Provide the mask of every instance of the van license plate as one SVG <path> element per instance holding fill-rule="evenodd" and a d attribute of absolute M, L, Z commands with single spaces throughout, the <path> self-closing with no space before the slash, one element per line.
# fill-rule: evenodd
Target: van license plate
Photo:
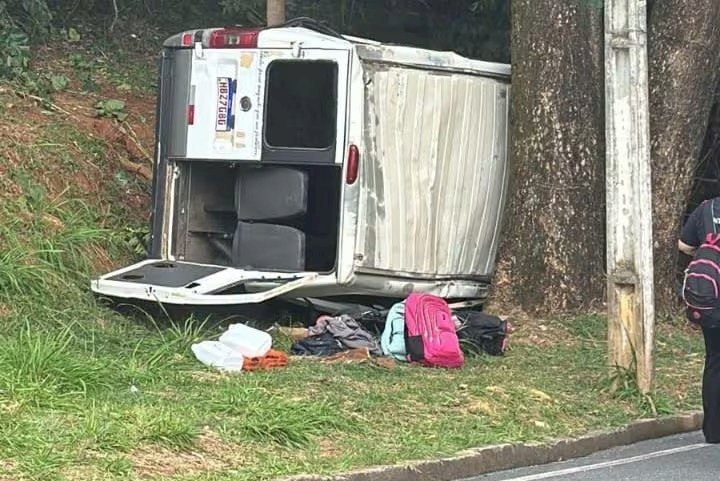
<path fill-rule="evenodd" d="M 217 95 L 216 118 L 216 131 L 221 132 L 226 132 L 232 130 L 233 90 L 233 82 L 231 77 L 217 77 Z"/>

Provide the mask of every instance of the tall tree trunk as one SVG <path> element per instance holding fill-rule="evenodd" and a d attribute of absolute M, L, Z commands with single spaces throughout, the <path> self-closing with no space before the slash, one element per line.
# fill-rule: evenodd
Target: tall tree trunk
<path fill-rule="evenodd" d="M 707 132 L 704 143 L 701 160 L 706 156 L 708 160 L 712 158 L 716 167 L 720 166 L 720 73 L 715 91 L 712 108 L 709 120 Z M 720 181 L 720 171 L 714 170 L 713 174 L 718 183 Z M 713 190 L 717 193 L 717 188 Z"/>
<path fill-rule="evenodd" d="M 286 19 L 285 16 L 285 0 L 268 0 L 266 5 L 267 11 L 266 13 L 267 17 L 267 25 L 270 26 L 278 25 L 284 23 Z"/>
<path fill-rule="evenodd" d="M 720 196 L 720 80 L 716 89 L 705 138 L 699 159 L 699 163 L 695 171 L 696 178 L 691 192 L 689 197 L 688 210 L 692 210 L 705 199 Z M 681 265 L 682 267 L 682 260 L 690 260 L 686 256 L 682 256 Z"/>
<path fill-rule="evenodd" d="M 649 38 L 652 165 L 653 175 L 653 223 L 655 243 L 655 295 L 658 313 L 670 313 L 677 310 L 678 251 L 676 246 L 682 214 L 687 203 L 693 177 L 706 131 L 720 64 L 720 0 L 665 0 L 656 2 L 651 10 Z"/>
<path fill-rule="evenodd" d="M 513 67 L 513 85 L 511 102 L 513 183 L 495 280 L 494 299 L 501 305 L 514 305 L 528 311 L 574 311 L 591 307 L 601 302 L 605 292 L 604 114 L 603 19 L 602 0 L 511 0 L 511 51 Z"/>

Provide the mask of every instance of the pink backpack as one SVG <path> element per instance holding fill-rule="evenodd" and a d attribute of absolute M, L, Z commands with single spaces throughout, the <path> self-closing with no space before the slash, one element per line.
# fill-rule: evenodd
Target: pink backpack
<path fill-rule="evenodd" d="M 407 299 L 405 305 L 406 345 L 409 361 L 422 363 L 427 366 L 433 366 L 449 368 L 460 368 L 464 362 L 464 357 L 460 347 L 453 319 L 447 303 L 442 299 L 433 295 L 412 293 Z"/>

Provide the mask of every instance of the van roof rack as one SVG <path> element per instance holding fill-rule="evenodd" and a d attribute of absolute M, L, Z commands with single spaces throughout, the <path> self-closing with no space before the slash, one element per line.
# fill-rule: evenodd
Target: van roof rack
<path fill-rule="evenodd" d="M 327 25 L 309 17 L 296 17 L 282 24 L 271 27 L 269 28 L 286 28 L 291 27 L 300 28 L 304 28 L 342 39 L 343 36 Z"/>

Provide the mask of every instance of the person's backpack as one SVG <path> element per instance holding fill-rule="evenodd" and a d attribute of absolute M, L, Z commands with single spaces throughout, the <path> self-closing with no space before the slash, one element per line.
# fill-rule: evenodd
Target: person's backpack
<path fill-rule="evenodd" d="M 508 347 L 508 335 L 512 329 L 509 323 L 497 316 L 475 311 L 469 311 L 456 315 L 461 322 L 461 326 L 457 330 L 458 337 L 462 348 L 475 352 L 484 352 L 494 356 L 498 356 L 504 354 Z"/>
<path fill-rule="evenodd" d="M 685 271 L 681 293 L 688 309 L 688 317 L 691 321 L 706 327 L 712 327 L 720 325 L 720 236 L 719 229 L 720 220 L 714 213 L 720 213 L 720 205 L 716 206 L 718 199 L 712 199 L 705 208 L 703 212 L 703 223 L 706 236 L 703 242 L 697 249 L 693 259 Z"/>
<path fill-rule="evenodd" d="M 407 361 L 407 357 L 405 337 L 405 302 L 403 301 L 392 306 L 387 316 L 381 338 L 381 347 L 384 355 L 392 357 L 400 361 Z"/>
<path fill-rule="evenodd" d="M 405 310 L 406 348 L 409 361 L 421 363 L 427 366 L 433 366 L 449 368 L 458 368 L 464 364 L 464 357 L 460 347 L 459 342 L 451 312 L 445 300 L 432 295 L 413 293 L 405 300 Z"/>

